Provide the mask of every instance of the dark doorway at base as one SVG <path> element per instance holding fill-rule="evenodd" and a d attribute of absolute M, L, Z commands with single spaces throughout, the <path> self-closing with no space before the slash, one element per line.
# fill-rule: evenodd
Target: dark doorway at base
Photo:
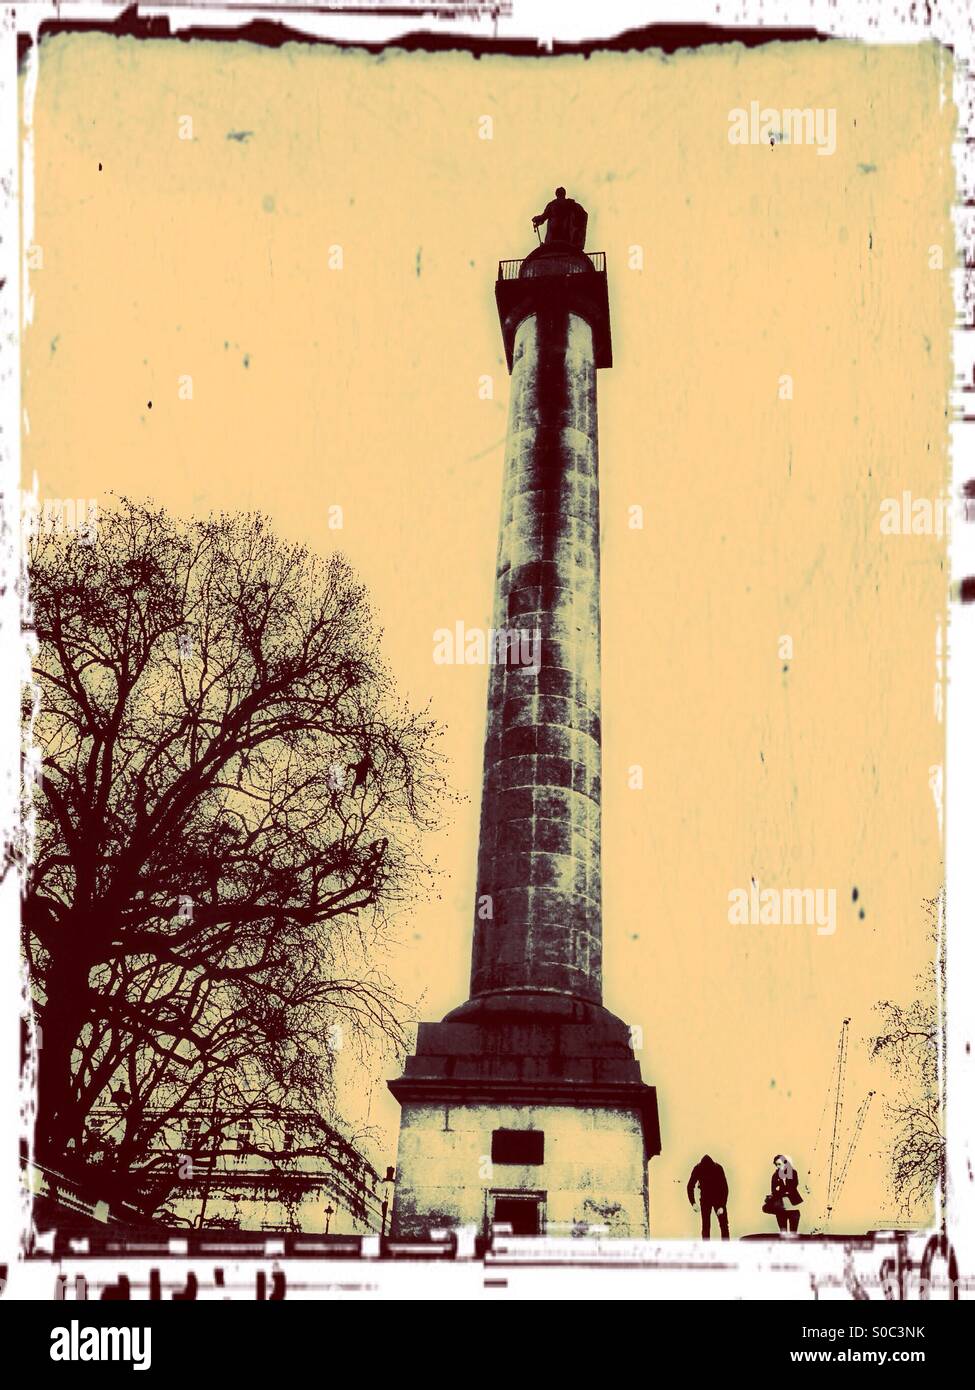
<path fill-rule="evenodd" d="M 509 1226 L 514 1236 L 533 1236 L 543 1234 L 541 1220 L 541 1205 L 539 1199 L 534 1197 L 497 1197 L 494 1203 L 493 1224 L 495 1228 L 501 1225 Z"/>

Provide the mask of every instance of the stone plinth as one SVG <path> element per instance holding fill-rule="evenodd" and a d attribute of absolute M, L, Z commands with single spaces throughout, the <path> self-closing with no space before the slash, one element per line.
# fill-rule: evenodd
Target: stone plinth
<path fill-rule="evenodd" d="M 392 1233 L 417 1235 L 432 1225 L 473 1224 L 486 1235 L 493 1223 L 494 1204 L 524 1192 L 538 1204 L 543 1230 L 552 1222 L 606 1226 L 607 1234 L 636 1237 L 648 1234 L 647 1161 L 661 1150 L 655 1089 L 643 1084 L 626 1025 L 602 1008 L 552 994 L 540 999 L 492 997 L 467 1002 L 440 1023 L 420 1024 L 415 1052 L 390 1088 L 402 1107 Z M 544 1161 L 523 1166 L 492 1163 L 492 1135 L 499 1129 L 544 1133 Z"/>
<path fill-rule="evenodd" d="M 647 1237 L 647 1172 L 640 1115 L 615 1106 L 571 1105 L 506 1106 L 500 1103 L 427 1103 L 408 1101 L 402 1107 L 395 1209 L 395 1234 L 402 1237 L 420 1235 L 435 1227 L 474 1226 L 479 1233 L 488 1233 L 495 1224 L 496 1205 L 524 1195 L 535 1206 L 540 1229 L 552 1235 L 597 1230 L 612 1236 Z M 540 1166 L 492 1163 L 492 1134 L 500 1129 L 528 1129 L 543 1133 L 545 1160 Z"/>

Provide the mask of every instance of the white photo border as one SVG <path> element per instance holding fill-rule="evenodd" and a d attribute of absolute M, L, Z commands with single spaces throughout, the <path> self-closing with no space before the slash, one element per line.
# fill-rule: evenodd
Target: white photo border
<path fill-rule="evenodd" d="M 737 29 L 814 30 L 825 36 L 891 45 L 934 40 L 951 49 L 955 60 L 953 98 L 960 117 L 955 143 L 956 199 L 954 382 L 950 403 L 951 495 L 957 502 L 975 471 L 975 358 L 975 78 L 972 73 L 975 16 L 966 0 L 945 0 L 937 7 L 911 3 L 898 13 L 884 0 L 736 0 L 603 0 L 554 5 L 550 0 L 503 0 L 494 4 L 369 0 L 360 5 L 271 0 L 263 4 L 173 0 L 167 4 L 138 4 L 138 20 L 166 26 L 173 37 L 190 29 L 236 31 L 256 21 L 281 24 L 306 39 L 381 46 L 418 33 L 508 44 L 536 41 L 540 54 L 562 45 L 599 45 L 648 26 L 714 26 L 714 43 L 733 41 Z M 112 25 L 132 4 L 94 0 L 35 0 L 23 5 L 0 4 L 0 619 L 0 823 L 6 848 L 23 843 L 20 695 L 30 668 L 30 649 L 21 631 L 23 593 L 21 439 L 20 334 L 33 315 L 28 258 L 33 204 L 32 103 L 38 75 L 38 33 L 44 23 Z M 947 659 L 942 946 L 947 952 L 946 1044 L 948 1181 L 944 1224 L 960 1270 L 960 1298 L 975 1297 L 975 864 L 971 838 L 975 829 L 975 604 L 956 600 L 962 581 L 975 575 L 975 525 L 955 525 L 950 534 L 951 596 L 942 648 Z M 551 1261 L 580 1266 L 559 1296 L 578 1299 L 924 1297 L 918 1253 L 905 1238 L 880 1233 L 862 1240 L 783 1245 L 739 1240 L 721 1251 L 725 1277 L 718 1280 L 700 1241 L 615 1242 L 601 1253 L 589 1245 L 583 1267 L 579 1242 L 548 1242 Z M 60 1263 L 23 1256 L 30 1209 L 8 1120 L 19 1114 L 19 1140 L 31 1152 L 33 1058 L 20 1075 L 21 1023 L 30 1016 L 20 952 L 18 873 L 10 867 L 0 880 L 0 1234 L 0 1294 L 8 1299 L 51 1300 L 82 1276 L 92 1293 L 130 1269 L 135 1297 L 147 1297 L 148 1269 L 161 1261 L 124 1253 L 109 1262 L 78 1255 Z M 279 1238 L 266 1240 L 264 1257 L 236 1261 L 225 1254 L 226 1286 L 210 1296 L 252 1298 L 256 1268 L 285 1273 L 289 1298 L 377 1297 L 484 1298 L 481 1262 L 461 1259 L 438 1263 L 380 1261 L 378 1241 L 367 1237 L 357 1262 L 292 1260 Z M 553 1270 L 519 1261 L 517 1247 L 496 1243 L 492 1260 L 518 1272 L 523 1298 L 546 1298 Z M 180 1288 L 195 1262 L 175 1239 L 165 1260 L 165 1285 Z M 929 1255 L 944 1253 L 938 1224 L 917 1237 Z M 680 1269 L 679 1293 L 662 1293 L 656 1276 Z M 25 42 L 23 126 L 19 109 L 18 50 Z"/>

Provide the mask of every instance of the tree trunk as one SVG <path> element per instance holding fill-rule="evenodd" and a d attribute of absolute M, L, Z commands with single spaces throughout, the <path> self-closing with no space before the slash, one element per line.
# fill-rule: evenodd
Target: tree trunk
<path fill-rule="evenodd" d="M 86 1115 L 81 1112 L 77 1083 L 72 1064 L 73 1054 L 83 1027 L 90 1014 L 88 982 L 89 965 L 74 954 L 59 952 L 52 961 L 45 978 L 46 1001 L 40 1015 L 41 1032 L 38 1056 L 38 1118 L 35 1140 L 39 1158 L 54 1166 L 69 1153 L 69 1141 L 73 1139 L 76 1149 L 80 1147 Z"/>

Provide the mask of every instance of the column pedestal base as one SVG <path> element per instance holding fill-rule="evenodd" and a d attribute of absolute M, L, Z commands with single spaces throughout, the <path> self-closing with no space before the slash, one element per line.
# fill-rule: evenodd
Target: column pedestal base
<path fill-rule="evenodd" d="M 499 1221 L 513 1226 L 515 1233 L 589 1231 L 634 1238 L 648 1235 L 647 1160 L 661 1151 L 655 1088 L 643 1083 L 626 1024 L 601 1007 L 561 995 L 524 991 L 478 996 L 456 1009 L 442 1022 L 420 1024 L 415 1054 L 408 1058 L 402 1076 L 387 1084 L 402 1108 L 392 1230 L 396 1236 L 420 1235 L 435 1227 L 473 1225 L 484 1235 Z M 516 1162 L 504 1161 L 513 1145 L 497 1142 L 497 1131 L 531 1132 L 538 1162 L 518 1162 L 518 1138 L 513 1141 Z"/>

